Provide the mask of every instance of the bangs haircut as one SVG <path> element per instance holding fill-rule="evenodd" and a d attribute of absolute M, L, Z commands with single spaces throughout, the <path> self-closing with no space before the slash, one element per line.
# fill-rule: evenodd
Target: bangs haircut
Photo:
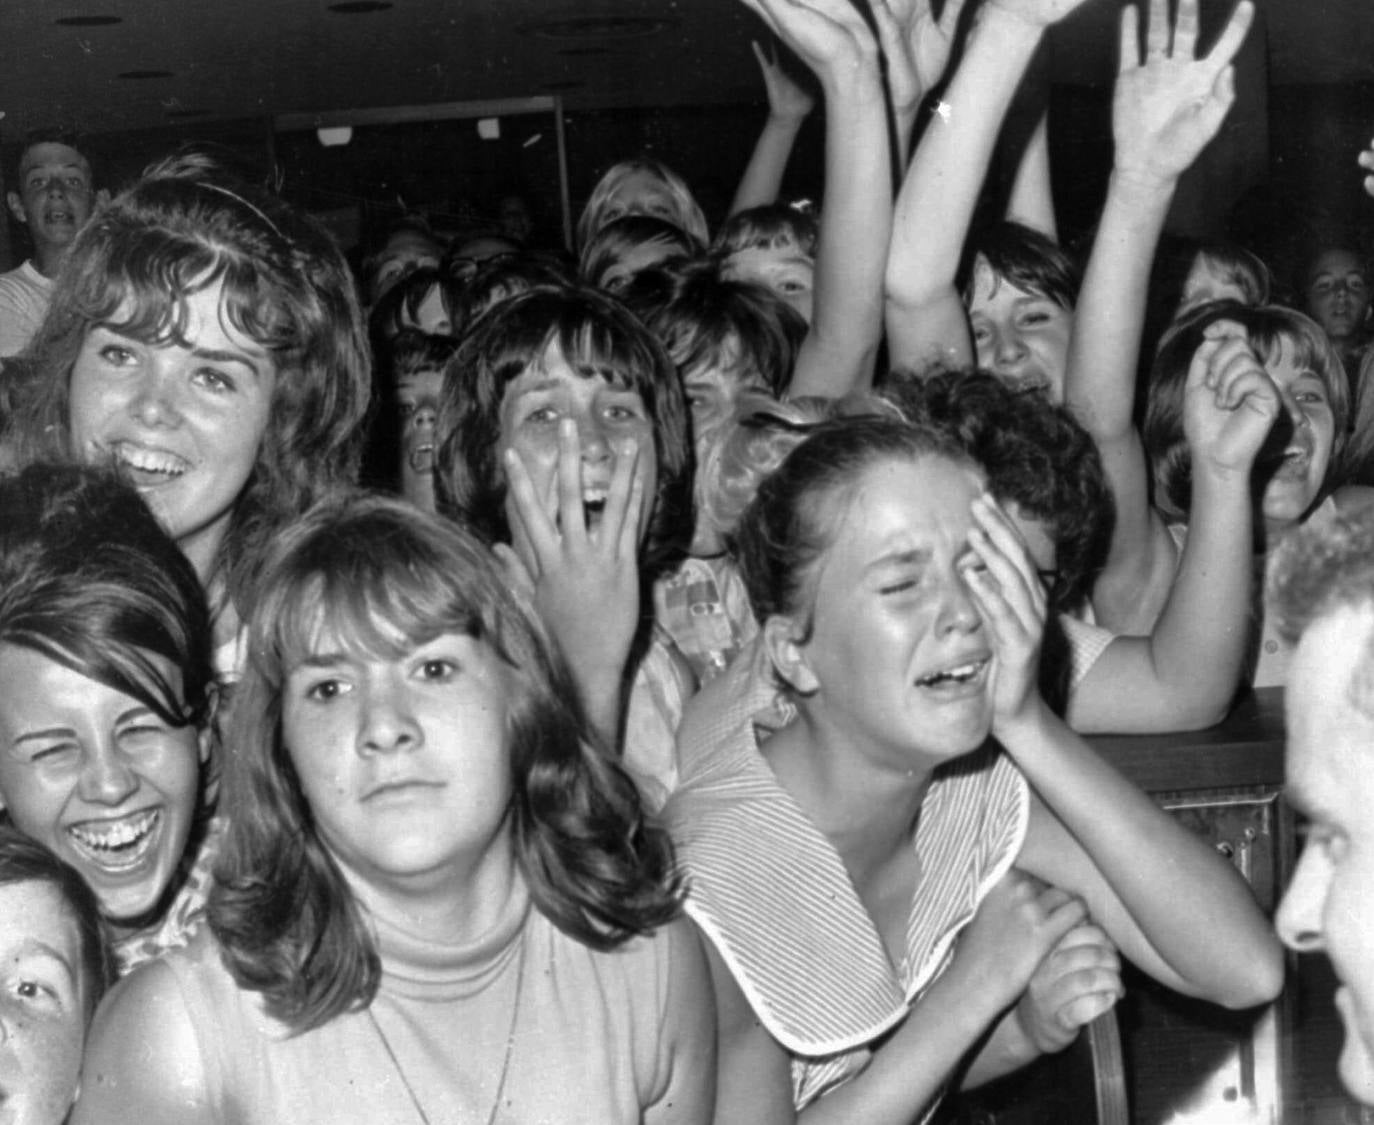
<path fill-rule="evenodd" d="M 1054 240 L 1028 226 L 1008 220 L 989 226 L 969 240 L 960 271 L 962 297 L 966 307 L 972 304 L 978 260 L 984 260 L 994 276 L 994 287 L 1004 281 L 1026 292 L 1042 296 L 1071 313 L 1075 307 L 1081 282 L 1079 266 Z"/>
<path fill-rule="evenodd" d="M 814 260 L 818 235 L 818 224 L 814 215 L 808 210 L 787 204 L 771 204 L 746 209 L 729 217 L 718 232 L 711 248 L 713 254 L 723 258 L 739 251 L 751 249 L 781 250 L 793 247 L 800 253 Z"/>
<path fill-rule="evenodd" d="M 517 862 L 535 907 L 568 936 L 594 949 L 611 949 L 677 916 L 682 892 L 667 834 L 645 821 L 635 784 L 591 736 L 571 677 L 533 611 L 510 590 L 490 552 L 467 529 L 389 497 L 359 494 L 310 511 L 282 537 L 264 570 L 265 590 L 249 623 L 249 663 L 232 712 L 224 797 L 232 815 L 208 906 L 208 919 L 228 970 L 241 988 L 262 993 L 266 1011 L 298 1034 L 370 1005 L 381 980 L 381 966 L 368 923 L 337 863 L 319 838 L 282 734 L 284 688 L 292 670 L 325 633 L 343 648 L 391 661 L 443 633 L 458 632 L 487 644 L 508 669 L 507 741 L 512 782 L 510 821 Z"/>
<path fill-rule="evenodd" d="M 713 260 L 699 260 L 671 268 L 652 268 L 641 273 L 623 294 L 626 303 L 664 344 L 681 377 L 706 367 L 733 374 L 742 383 L 756 382 L 775 396 L 781 396 L 788 386 L 808 326 L 799 313 L 765 286 L 751 281 L 724 279 Z"/>
<path fill-rule="evenodd" d="M 211 627 L 203 590 L 192 567 L 131 486 L 104 470 L 57 465 L 33 465 L 0 485 L 0 643 L 25 648 L 140 702 L 171 727 L 202 726 L 208 720 L 211 690 Z M 152 656 L 161 657 L 180 673 L 182 683 L 175 685 L 153 663 Z"/>
<path fill-rule="evenodd" d="M 1222 319 L 1239 324 L 1258 358 L 1267 365 L 1280 357 L 1285 341 L 1292 347 L 1294 366 L 1312 371 L 1325 387 L 1334 422 L 1334 438 L 1322 494 L 1344 464 L 1351 408 L 1349 384 L 1340 356 L 1318 324 L 1302 313 L 1277 305 L 1248 306 L 1230 300 L 1206 304 L 1179 320 L 1162 338 L 1151 373 L 1141 435 L 1152 465 L 1156 504 L 1169 520 L 1186 521 L 1191 496 L 1191 466 L 1183 424 L 1183 399 L 1189 365 L 1209 326 Z"/>
<path fill-rule="evenodd" d="M 611 386 L 639 394 L 651 422 L 659 479 L 643 562 L 652 569 L 668 564 L 684 547 L 684 536 L 690 533 L 692 454 L 684 395 L 672 362 L 655 337 L 619 302 L 591 288 L 541 286 L 500 303 L 475 323 L 446 367 L 436 428 L 437 450 L 436 494 L 441 510 L 465 521 L 490 543 L 510 543 L 511 535 L 505 512 L 506 484 L 504 467 L 500 464 L 501 408 L 508 388 L 521 374 L 541 364 L 554 344 L 575 374 L 587 379 L 602 378 Z"/>
<path fill-rule="evenodd" d="M 595 288 L 604 288 L 603 276 L 632 252 L 647 245 L 661 245 L 667 249 L 665 260 L 696 257 L 705 252 L 704 244 L 679 226 L 665 219 L 648 215 L 625 215 L 606 223 L 586 243 L 579 258 L 578 275 L 580 281 Z"/>

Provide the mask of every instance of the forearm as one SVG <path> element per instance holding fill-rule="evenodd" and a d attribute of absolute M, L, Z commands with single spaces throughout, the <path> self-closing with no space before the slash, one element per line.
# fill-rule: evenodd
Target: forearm
<path fill-rule="evenodd" d="M 1007 208 L 1007 218 L 1036 230 L 1050 238 L 1057 240 L 1057 224 L 1054 210 L 1048 135 L 1048 110 L 1042 108 L 1021 154 L 1013 180 Z"/>
<path fill-rule="evenodd" d="M 826 112 L 826 180 L 817 245 L 813 321 L 800 353 L 788 394 L 792 395 L 819 394 L 837 396 L 869 386 L 882 327 L 885 256 L 891 229 L 892 195 L 889 183 L 889 153 L 885 103 L 876 56 L 854 71 L 832 77 L 824 83 Z"/>
<path fill-rule="evenodd" d="M 1041 701 L 1012 723 L 1002 723 L 997 733 L 1043 802 L 1086 855 L 1105 885 L 1082 887 L 1091 912 L 1129 959 L 1173 989 L 1231 1007 L 1245 1007 L 1271 999 L 1282 984 L 1282 955 L 1272 931 L 1247 885 L 1224 857 L 1178 823 L 1070 731 Z M 1040 872 L 1042 878 L 1058 878 L 1058 872 Z"/>
<path fill-rule="evenodd" d="M 770 114 L 755 145 L 730 207 L 730 216 L 750 208 L 772 204 L 777 200 L 786 168 L 804 118 L 785 118 Z"/>
<path fill-rule="evenodd" d="M 940 342 L 923 339 L 919 319 L 924 309 L 958 298 L 954 286 L 962 249 L 1003 118 L 1015 94 L 1020 77 L 1040 41 L 1042 32 L 994 9 L 983 9 L 977 16 L 960 63 L 939 106 L 923 132 L 897 198 L 885 280 L 890 348 L 894 366 L 916 364 L 928 358 L 932 343 L 938 351 Z"/>

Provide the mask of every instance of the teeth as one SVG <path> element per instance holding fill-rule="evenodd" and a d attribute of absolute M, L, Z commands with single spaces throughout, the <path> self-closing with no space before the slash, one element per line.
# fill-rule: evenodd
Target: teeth
<path fill-rule="evenodd" d="M 160 809 L 152 810 L 114 821 L 90 821 L 68 826 L 67 831 L 78 853 L 92 863 L 110 870 L 117 870 L 132 867 L 142 860 L 150 847 L 161 816 Z"/>
<path fill-rule="evenodd" d="M 147 449 L 127 444 L 120 444 L 115 447 L 114 452 L 119 463 L 140 471 L 158 473 L 173 476 L 180 476 L 188 469 L 185 461 L 176 455 Z"/>
<path fill-rule="evenodd" d="M 934 673 L 919 679 L 917 683 L 923 686 L 935 686 L 945 682 L 967 683 L 975 679 L 987 662 L 983 660 L 978 660 L 964 665 Z"/>

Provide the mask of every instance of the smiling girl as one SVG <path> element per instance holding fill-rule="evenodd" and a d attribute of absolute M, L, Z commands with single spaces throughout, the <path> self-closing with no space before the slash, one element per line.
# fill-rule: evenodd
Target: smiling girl
<path fill-rule="evenodd" d="M 252 577 L 261 547 L 315 499 L 354 477 L 368 400 L 369 366 L 353 284 L 340 253 L 323 231 L 273 197 L 230 179 L 203 159 L 185 157 L 155 166 L 98 214 L 75 241 L 46 319 L 26 355 L 5 439 L 15 447 L 19 463 L 52 458 L 115 466 L 137 488 L 192 563 L 211 597 L 217 645 L 230 646 L 253 589 Z"/>
<path fill-rule="evenodd" d="M 702 953 L 681 921 L 668 837 L 644 822 L 633 784 L 589 739 L 567 675 L 536 619 L 508 588 L 488 551 L 466 531 L 397 501 L 374 496 L 316 510 L 285 534 L 264 570 L 263 591 L 249 629 L 251 660 L 235 706 L 225 786 L 232 819 L 210 904 L 210 935 L 127 979 L 97 1016 L 74 1121 L 295 1123 L 365 1121 L 390 1125 L 499 1120 L 692 1125 L 710 1120 L 714 1067 L 709 987 Z"/>

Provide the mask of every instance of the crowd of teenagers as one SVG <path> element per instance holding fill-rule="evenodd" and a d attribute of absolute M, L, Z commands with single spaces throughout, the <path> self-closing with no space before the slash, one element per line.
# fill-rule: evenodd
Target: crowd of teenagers
<path fill-rule="evenodd" d="M 1122 996 L 1122 957 L 1170 989 L 1234 1009 L 1270 1002 L 1284 983 L 1280 941 L 1236 869 L 1098 758 L 1082 735 L 1199 729 L 1219 721 L 1244 687 L 1283 684 L 1293 636 L 1263 610 L 1265 562 L 1300 529 L 1338 527 L 1374 492 L 1374 359 L 1366 265 L 1347 247 L 1319 246 L 1296 301 L 1277 304 L 1268 268 L 1246 248 L 1213 243 L 1157 254 L 1175 187 L 1226 119 L 1253 5 L 1240 0 L 1207 51 L 1198 50 L 1198 0 L 1123 9 L 1113 110 L 1114 162 L 1094 241 L 1082 264 L 1055 243 L 1045 127 L 1031 130 L 1003 221 L 973 224 L 998 137 L 1045 32 L 1080 0 L 875 0 L 744 0 L 815 83 L 756 46 L 770 111 L 726 221 L 713 233 L 683 178 L 647 156 L 616 164 L 589 194 L 573 255 L 532 251 L 497 231 L 444 243 L 420 222 L 400 223 L 356 271 L 315 221 L 203 150 L 171 154 L 112 195 L 96 189 L 79 138 L 34 135 L 8 199 L 34 254 L 0 284 L 0 1121 L 26 1125 L 105 1123 L 924 1122 L 946 1098 L 1064 1047 Z M 793 140 L 818 99 L 825 110 L 824 200 L 816 215 L 777 199 Z"/>

